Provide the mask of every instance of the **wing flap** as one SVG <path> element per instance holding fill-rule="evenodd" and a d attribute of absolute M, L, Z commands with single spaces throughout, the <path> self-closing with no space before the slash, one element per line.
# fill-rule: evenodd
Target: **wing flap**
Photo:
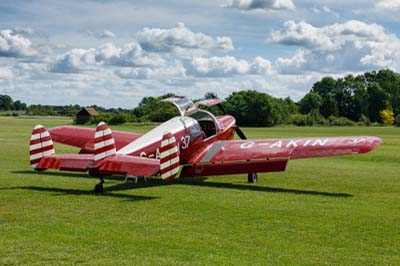
<path fill-rule="evenodd" d="M 205 176 L 220 175 L 232 174 L 251 173 L 268 172 L 272 172 L 285 171 L 288 159 L 282 158 L 281 159 L 271 160 L 265 160 L 267 159 L 259 160 L 237 161 L 232 161 L 216 163 L 211 163 L 191 165 L 187 165 L 183 166 L 180 177 Z"/>

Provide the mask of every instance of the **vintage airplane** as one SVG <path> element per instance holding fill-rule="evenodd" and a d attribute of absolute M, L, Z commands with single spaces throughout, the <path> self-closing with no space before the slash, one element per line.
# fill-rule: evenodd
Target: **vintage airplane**
<path fill-rule="evenodd" d="M 174 97 L 163 100 L 173 104 L 178 108 L 180 115 L 165 122 L 143 135 L 128 132 L 116 131 L 112 132 L 104 122 L 100 122 L 96 129 L 66 126 L 57 127 L 47 130 L 41 125 L 36 126 L 33 130 L 30 142 L 30 164 L 36 170 L 56 169 L 72 171 L 88 171 L 89 175 L 99 177 L 101 182 L 95 186 L 95 192 L 103 192 L 104 175 L 121 174 L 127 176 L 154 176 L 159 174 L 163 180 L 170 181 L 178 175 L 182 177 L 207 176 L 231 174 L 248 174 L 248 182 L 257 182 L 257 172 L 284 171 L 289 159 L 294 159 L 367 153 L 381 144 L 381 138 L 364 136 L 348 137 L 297 138 L 293 139 L 260 139 L 248 140 L 239 127 L 235 125 L 235 118 L 227 114 L 215 116 L 210 112 L 200 108 L 205 107 L 217 106 L 224 111 L 220 98 L 204 100 L 194 103 L 186 97 Z M 53 141 L 80 148 L 79 154 L 55 154 Z M 241 140 L 232 140 L 236 131 Z"/>

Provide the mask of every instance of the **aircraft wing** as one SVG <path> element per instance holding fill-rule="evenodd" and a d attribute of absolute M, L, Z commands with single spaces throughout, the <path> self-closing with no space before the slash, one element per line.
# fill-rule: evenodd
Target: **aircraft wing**
<path fill-rule="evenodd" d="M 64 144 L 80 148 L 85 151 L 89 152 L 93 151 L 94 145 L 94 140 L 95 128 L 86 128 L 70 126 L 60 126 L 48 130 L 53 141 Z M 141 134 L 119 131 L 113 131 L 113 135 L 115 142 L 116 148 L 117 150 L 123 147 L 141 136 Z"/>
<path fill-rule="evenodd" d="M 358 137 L 340 137 L 281 139 L 236 140 L 218 141 L 211 144 L 203 150 L 195 154 L 184 167 L 181 172 L 181 176 L 199 176 L 225 174 L 249 173 L 279 171 L 284 171 L 287 163 L 289 159 L 296 159 L 355 154 L 368 152 L 381 144 L 381 139 L 374 137 Z"/>

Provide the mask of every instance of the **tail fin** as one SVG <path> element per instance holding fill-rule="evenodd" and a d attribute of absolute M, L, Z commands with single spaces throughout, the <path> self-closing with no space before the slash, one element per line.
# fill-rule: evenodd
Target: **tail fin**
<path fill-rule="evenodd" d="M 41 125 L 36 125 L 33 130 L 30 141 L 30 163 L 33 168 L 36 169 L 41 159 L 46 156 L 51 155 L 55 153 L 53 142 L 51 137 L 49 133 L 46 128 L 45 128 Z"/>
<path fill-rule="evenodd" d="M 108 127 L 106 123 L 102 122 L 101 122 L 97 125 L 96 129 L 94 143 L 94 158 L 95 162 L 97 162 L 103 159 L 116 154 L 116 149 L 114 140 L 111 129 Z"/>
<path fill-rule="evenodd" d="M 160 172 L 162 180 L 170 181 L 175 178 L 178 173 L 179 169 L 179 158 L 178 149 L 175 137 L 171 133 L 167 133 L 163 135 L 160 150 Z"/>

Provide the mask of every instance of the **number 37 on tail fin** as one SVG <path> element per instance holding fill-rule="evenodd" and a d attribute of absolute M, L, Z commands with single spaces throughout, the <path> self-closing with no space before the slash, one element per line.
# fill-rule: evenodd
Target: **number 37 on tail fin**
<path fill-rule="evenodd" d="M 236 125 L 234 117 L 226 114 L 219 99 L 204 100 L 194 103 L 186 97 L 175 97 L 164 100 L 175 105 L 178 109 L 181 115 L 173 118 L 159 125 L 144 135 L 129 132 L 113 131 L 103 122 L 99 122 L 96 129 L 66 126 L 52 128 L 48 130 L 39 124 L 33 129 L 30 144 L 30 164 L 35 170 L 42 171 L 48 169 L 53 169 L 88 172 L 90 175 L 99 177 L 101 181 L 96 187 L 96 192 L 102 192 L 103 176 L 115 174 L 130 176 L 153 176 L 158 175 L 167 182 L 171 182 L 176 177 L 209 176 L 231 174 L 248 174 L 248 182 L 254 182 L 258 179 L 256 173 L 265 172 L 284 171 L 289 159 L 295 159 L 367 153 L 382 143 L 380 138 L 368 136 L 277 139 L 247 139 L 241 129 Z M 52 141 L 80 148 L 79 154 L 56 154 Z M 210 107 L 215 105 L 219 107 L 225 114 L 217 116 L 201 108 L 205 106 Z M 239 136 L 240 140 L 233 140 L 235 133 Z"/>

